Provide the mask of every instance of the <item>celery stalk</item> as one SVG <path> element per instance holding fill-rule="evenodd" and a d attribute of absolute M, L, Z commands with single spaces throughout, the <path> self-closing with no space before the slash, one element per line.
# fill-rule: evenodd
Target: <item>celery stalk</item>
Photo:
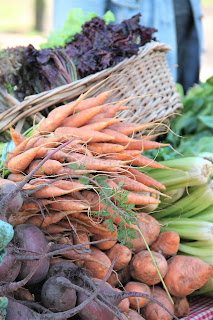
<path fill-rule="evenodd" d="M 166 188 L 170 187 L 175 189 L 187 186 L 194 186 L 202 184 L 205 184 L 208 180 L 213 169 L 213 165 L 210 161 L 205 159 L 201 157 L 187 157 L 183 158 L 165 161 L 159 162 L 162 164 L 174 170 L 143 168 L 139 170 L 147 173 L 153 178 L 157 180 L 163 184 Z"/>
<path fill-rule="evenodd" d="M 212 222 L 213 224 L 213 205 L 212 205 L 208 207 L 204 210 L 199 213 L 193 217 L 194 220 L 198 220 Z"/>
<path fill-rule="evenodd" d="M 199 213 L 200 212 L 204 210 L 213 204 L 213 180 L 210 180 L 208 184 L 206 184 L 189 189 L 187 194 L 182 198 L 176 202 L 172 205 L 163 210 L 153 214 L 153 217 L 157 219 L 161 219 L 165 217 L 181 216 L 183 218 L 188 218 Z"/>
<path fill-rule="evenodd" d="M 167 191 L 168 190 L 164 191 L 164 194 L 168 195 L 169 197 L 170 195 L 170 198 L 166 198 L 162 199 L 160 204 L 158 205 L 158 209 L 163 209 L 174 203 L 182 197 L 184 193 L 185 189 L 186 188 L 178 188 L 180 189 L 175 189 Z"/>
<path fill-rule="evenodd" d="M 213 243 L 213 223 L 204 221 L 195 221 L 191 219 L 183 219 L 170 221 L 164 219 L 158 222 L 162 223 L 167 225 L 163 227 L 164 231 L 176 231 L 179 235 L 180 237 L 184 239 L 195 240 L 204 240 L 210 243 Z"/>
<path fill-rule="evenodd" d="M 193 255 L 200 258 L 203 256 L 207 256 L 211 257 L 213 264 L 213 245 L 210 246 L 206 248 L 207 247 L 192 247 L 186 243 L 180 243 L 179 247 L 179 251 L 186 253 L 190 253 L 188 254 Z"/>

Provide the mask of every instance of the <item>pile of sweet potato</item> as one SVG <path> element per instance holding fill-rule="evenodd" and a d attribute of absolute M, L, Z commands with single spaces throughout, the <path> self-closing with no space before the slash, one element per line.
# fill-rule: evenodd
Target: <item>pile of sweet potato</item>
<path fill-rule="evenodd" d="M 152 136 L 137 135 L 145 129 L 156 125 L 154 123 L 142 124 L 126 123 L 116 116 L 126 108 L 121 101 L 111 105 L 103 103 L 111 92 L 105 92 L 93 98 L 86 98 L 86 93 L 75 101 L 54 109 L 28 139 L 11 129 L 11 135 L 16 147 L 6 156 L 5 167 L 11 171 L 7 179 L 1 179 L 2 192 L 0 197 L 1 219 L 10 223 L 14 228 L 13 240 L 8 244 L 3 262 L 0 266 L 1 296 L 7 296 L 9 301 L 6 319 L 88 319 L 144 319 L 171 319 L 189 314 L 189 307 L 186 296 L 202 286 L 208 279 L 212 271 L 213 267 L 199 259 L 177 255 L 180 238 L 176 232 L 160 233 L 160 224 L 148 213 L 151 206 L 160 204 L 159 195 L 163 195 L 164 186 L 147 175 L 137 171 L 137 167 L 148 166 L 161 169 L 165 167 L 141 154 L 145 150 L 165 146 L 151 140 Z"/>

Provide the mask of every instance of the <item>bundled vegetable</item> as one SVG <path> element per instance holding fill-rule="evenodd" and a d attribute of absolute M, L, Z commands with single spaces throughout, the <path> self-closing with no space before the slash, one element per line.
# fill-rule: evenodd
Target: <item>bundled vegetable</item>
<path fill-rule="evenodd" d="M 116 113 L 99 126 L 90 126 L 98 123 L 97 116 L 106 113 L 107 106 L 104 102 L 110 92 L 105 92 L 95 97 L 89 99 L 85 93 L 75 101 L 52 110 L 29 138 L 22 137 L 11 152 L 6 155 L 5 166 L 10 172 L 8 179 L 1 179 L 2 197 L 0 202 L 2 219 L 11 223 L 14 228 L 14 236 L 12 242 L 8 245 L 4 263 L 0 272 L 4 278 L 6 268 L 12 268 L 15 260 L 17 269 L 5 285 L 1 286 L 1 294 L 8 297 L 7 319 L 67 319 L 76 315 L 82 319 L 122 319 L 122 312 L 130 314 L 129 306 L 137 310 L 141 306 L 145 320 L 153 317 L 149 301 L 153 303 L 158 315 L 165 310 L 162 317 L 175 318 L 173 302 L 170 294 L 185 298 L 183 292 L 176 291 L 171 284 L 172 280 L 169 264 L 176 255 L 179 243 L 179 237 L 176 232 L 167 232 L 160 234 L 160 223 L 153 217 L 142 211 L 148 204 L 159 205 L 160 199 L 168 198 L 163 184 L 148 174 L 140 172 L 143 166 L 165 171 L 177 172 L 142 155 L 144 142 L 145 148 L 158 148 L 163 146 L 150 140 L 147 136 L 135 137 L 134 133 L 155 124 L 136 125 L 129 123 L 127 127 L 121 120 L 115 121 Z M 210 277 L 212 266 L 198 259 L 194 266 L 203 266 L 185 274 L 187 283 L 197 276 L 200 280 L 193 285 L 192 291 L 201 288 Z M 10 293 L 27 284 L 30 295 L 34 295 L 35 301 L 12 300 Z M 165 290 L 161 289 L 165 297 L 161 298 L 151 291 L 150 286 L 162 284 Z M 123 109 L 124 105 L 117 105 L 116 112 Z M 14 141 L 17 136 L 13 130 L 12 135 Z M 183 274 L 176 272 L 177 279 Z M 116 291 L 110 284 L 121 290 Z M 131 142 L 131 149 L 127 148 Z M 190 292 L 185 290 L 186 296 Z"/>

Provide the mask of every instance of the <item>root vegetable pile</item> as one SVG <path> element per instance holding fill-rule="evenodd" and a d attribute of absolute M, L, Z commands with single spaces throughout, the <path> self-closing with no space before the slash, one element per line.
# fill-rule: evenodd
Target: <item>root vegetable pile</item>
<path fill-rule="evenodd" d="M 170 294 L 177 298 L 183 299 L 187 306 L 187 295 L 193 291 L 199 289 L 209 278 L 212 271 L 212 266 L 200 260 L 192 261 L 190 257 L 176 256 L 180 239 L 176 232 L 160 233 L 160 225 L 157 220 L 145 212 L 148 206 L 160 204 L 160 197 L 169 197 L 163 193 L 165 186 L 147 175 L 138 171 L 138 167 L 146 166 L 160 170 L 166 167 L 142 155 L 144 150 L 166 146 L 150 140 L 149 136 L 141 135 L 138 139 L 138 134 L 148 127 L 154 127 L 155 123 L 143 124 L 127 124 L 116 118 L 117 114 L 126 108 L 121 102 L 111 105 L 103 104 L 111 92 L 110 90 L 90 99 L 84 94 L 75 101 L 57 108 L 50 112 L 47 118 L 43 120 L 30 138 L 25 138 L 11 129 L 11 135 L 16 147 L 6 156 L 5 167 L 11 172 L 6 179 L 0 179 L 1 192 L 0 197 L 1 212 L 0 217 L 4 226 L 6 243 L 1 243 L 4 254 L 0 266 L 1 296 L 8 299 L 6 320 L 43 319 L 80 319 L 84 320 L 143 319 L 176 319 L 182 316 L 180 308 L 174 306 Z M 191 275 L 189 267 L 185 273 L 183 265 L 189 265 L 196 264 Z M 185 278 L 186 288 L 179 286 L 180 278 Z M 169 291 L 165 292 L 162 287 L 165 283 Z"/>

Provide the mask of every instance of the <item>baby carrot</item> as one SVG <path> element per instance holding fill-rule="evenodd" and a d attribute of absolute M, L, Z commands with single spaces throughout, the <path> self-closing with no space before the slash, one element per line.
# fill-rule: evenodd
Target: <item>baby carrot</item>
<path fill-rule="evenodd" d="M 128 136 L 129 135 L 134 133 L 145 129 L 150 127 L 154 125 L 153 123 L 138 124 L 132 123 L 121 123 L 117 124 L 113 124 L 108 128 L 119 132 L 124 134 Z"/>
<path fill-rule="evenodd" d="M 127 176 L 130 177 L 132 179 L 136 179 L 137 181 L 142 183 L 148 186 L 162 190 L 164 190 L 166 189 L 164 185 L 163 185 L 159 182 L 156 180 L 145 174 L 140 172 L 134 168 L 132 167 L 128 167 L 125 173 L 126 176 L 128 171 L 130 174 Z"/>
<path fill-rule="evenodd" d="M 30 139 L 31 138 L 29 138 L 25 140 L 16 147 L 9 153 L 8 154 L 6 158 L 4 163 L 5 165 L 5 167 L 7 167 L 10 160 L 14 157 L 20 154 L 24 151 L 27 144 Z"/>
<path fill-rule="evenodd" d="M 101 154 L 116 153 L 121 151 L 124 150 L 125 147 L 118 144 L 106 143 L 92 143 L 88 144 L 88 149 L 92 151 L 93 154 Z"/>
<path fill-rule="evenodd" d="M 28 150 L 12 158 L 9 162 L 7 168 L 13 173 L 21 172 L 23 171 L 27 168 L 34 158 L 36 154 L 41 147 L 37 147 Z"/>
<path fill-rule="evenodd" d="M 66 136 L 67 139 L 70 139 L 72 137 L 88 142 L 105 142 L 113 140 L 113 137 L 104 133 L 93 130 L 80 128 L 62 127 L 60 127 L 55 130 L 55 134 L 58 135 L 62 135 Z"/>
<path fill-rule="evenodd" d="M 92 108 L 86 109 L 70 116 L 65 119 L 62 123 L 61 126 L 64 127 L 80 127 L 82 126 L 90 120 L 97 114 L 100 112 L 103 107 L 102 104 L 101 106 L 97 106 Z"/>
<path fill-rule="evenodd" d="M 54 202 L 51 203 L 50 206 L 53 209 L 57 210 L 72 211 L 81 211 L 85 210 L 89 208 L 89 205 L 84 202 L 79 200 L 75 200 L 75 199 L 69 196 L 65 196 L 63 197 L 56 197 Z"/>
<path fill-rule="evenodd" d="M 20 133 L 11 127 L 10 128 L 10 134 L 13 141 L 16 147 L 25 140 L 27 139 Z"/>
<path fill-rule="evenodd" d="M 113 90 L 114 89 L 107 91 L 101 93 L 97 96 L 96 97 L 88 98 L 84 100 L 80 101 L 77 106 L 76 105 L 75 111 L 80 111 L 93 107 L 98 106 L 103 104 Z"/>
<path fill-rule="evenodd" d="M 108 128 L 102 130 L 100 131 L 111 136 L 114 138 L 113 141 L 113 143 L 127 144 L 132 141 L 132 139 L 123 134 L 118 132 L 114 130 L 112 130 Z"/>

